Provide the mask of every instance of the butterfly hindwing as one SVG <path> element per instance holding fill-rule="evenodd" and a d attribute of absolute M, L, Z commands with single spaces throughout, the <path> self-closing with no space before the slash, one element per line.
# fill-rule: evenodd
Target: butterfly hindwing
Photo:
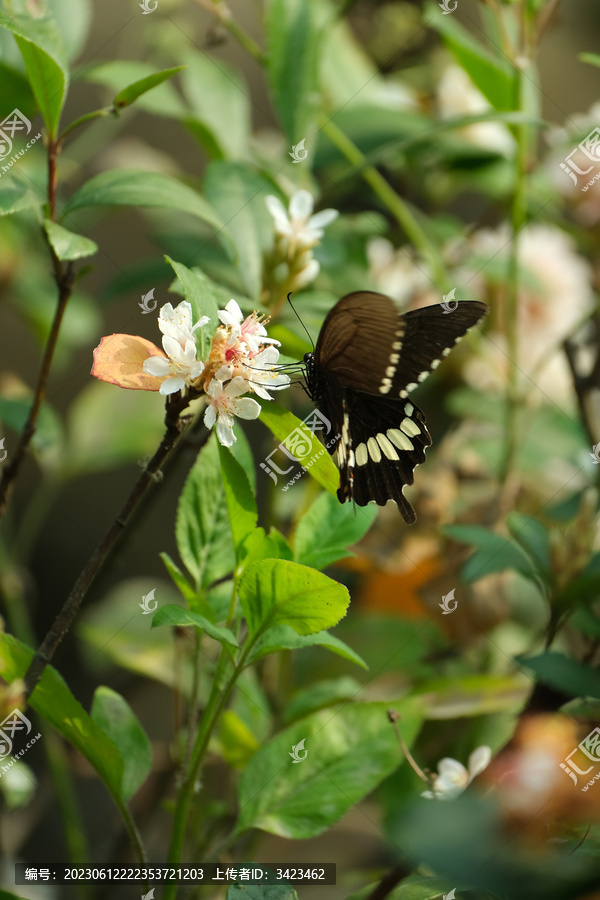
<path fill-rule="evenodd" d="M 351 499 L 362 507 L 372 500 L 382 506 L 390 499 L 394 499 L 405 521 L 412 524 L 416 519 L 415 512 L 403 495 L 403 486 L 414 483 L 414 468 L 425 460 L 425 448 L 432 443 L 423 414 L 408 396 L 435 369 L 467 331 L 487 313 L 486 305 L 476 301 L 461 301 L 454 306 L 438 304 L 401 314 L 391 298 L 372 292 L 356 292 L 341 299 L 328 314 L 319 335 L 315 352 L 306 356 L 306 376 L 310 395 L 341 436 L 335 452 L 340 472 L 339 501 Z"/>

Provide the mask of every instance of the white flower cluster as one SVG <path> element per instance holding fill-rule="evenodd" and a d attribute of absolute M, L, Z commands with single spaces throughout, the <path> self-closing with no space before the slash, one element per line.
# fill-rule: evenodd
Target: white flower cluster
<path fill-rule="evenodd" d="M 272 195 L 266 196 L 266 206 L 273 217 L 276 238 L 275 251 L 276 261 L 287 265 L 288 271 L 287 289 L 291 291 L 298 289 L 313 281 L 319 272 L 319 262 L 313 258 L 312 250 L 318 244 L 324 233 L 324 228 L 337 218 L 339 212 L 334 209 L 325 209 L 313 215 L 313 207 L 314 203 L 312 195 L 306 190 L 298 190 L 291 198 L 288 212 L 278 198 Z"/>
<path fill-rule="evenodd" d="M 204 316 L 194 324 L 191 305 L 184 300 L 175 308 L 169 303 L 161 307 L 158 323 L 163 336 L 162 343 L 166 356 L 151 356 L 143 362 L 143 372 L 162 379 L 160 393 L 167 395 L 180 391 L 185 394 L 188 389 L 205 393 L 207 401 L 204 423 L 209 429 L 216 425 L 217 437 L 223 445 L 230 446 L 237 440 L 233 431 L 234 417 L 256 419 L 260 412 L 260 406 L 256 400 L 241 395 L 252 392 L 265 399 L 273 399 L 266 389 L 279 390 L 289 386 L 290 380 L 288 375 L 278 370 L 276 365 L 279 357 L 278 342 L 268 337 L 263 321 L 257 312 L 245 318 L 237 302 L 233 299 L 218 314 L 221 324 L 214 334 L 208 361 L 197 360 L 197 347 L 194 332 L 208 323 L 209 318 Z"/>

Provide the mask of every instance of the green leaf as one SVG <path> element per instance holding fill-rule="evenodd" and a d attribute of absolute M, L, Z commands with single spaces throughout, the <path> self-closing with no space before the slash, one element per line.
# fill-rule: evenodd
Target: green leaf
<path fill-rule="evenodd" d="M 86 81 L 103 85 L 110 91 L 112 96 L 126 90 L 128 85 L 142 81 L 157 74 L 154 66 L 146 62 L 129 60 L 114 60 L 96 65 L 87 66 L 82 74 L 82 78 Z M 136 102 L 136 107 L 157 116 L 172 117 L 182 117 L 185 113 L 185 108 L 180 96 L 171 83 L 165 81 L 146 94 L 141 94 Z"/>
<path fill-rule="evenodd" d="M 98 471 L 149 457 L 155 450 L 163 434 L 164 399 L 157 393 L 126 390 L 116 390 L 110 385 L 91 379 L 90 383 L 77 395 L 69 410 L 68 427 L 69 438 L 63 468 L 64 474 L 71 478 L 86 472 Z"/>
<path fill-rule="evenodd" d="M 596 552 L 592 556 L 583 572 L 567 585 L 556 602 L 558 608 L 566 610 L 589 603 L 594 603 L 600 596 L 600 552 Z"/>
<path fill-rule="evenodd" d="M 159 555 L 174 583 L 178 587 L 189 608 L 193 611 L 207 617 L 210 621 L 214 621 L 214 613 L 212 608 L 208 602 L 196 592 L 183 573 L 171 558 L 168 553 L 162 551 Z"/>
<path fill-rule="evenodd" d="M 214 158 L 240 158 L 246 154 L 251 123 L 249 90 L 241 74 L 222 60 L 211 56 L 205 52 L 199 53 L 194 52 L 184 57 L 186 68 L 181 80 L 184 93 L 192 109 L 192 116 L 185 119 L 185 123 L 192 132 L 199 137 L 209 154 Z"/>
<path fill-rule="evenodd" d="M 287 625 L 278 625 L 267 630 L 257 642 L 250 653 L 248 664 L 252 663 L 265 656 L 283 649 L 300 649 L 311 646 L 321 646 L 354 663 L 365 669 L 369 668 L 361 657 L 342 641 L 326 631 L 321 631 L 314 634 L 306 635 L 299 634 L 291 627 Z"/>
<path fill-rule="evenodd" d="M 241 884 L 239 885 L 231 885 L 228 889 L 226 895 L 226 900 L 298 900 L 298 896 L 295 890 L 291 885 L 283 884 L 245 885 Z"/>
<path fill-rule="evenodd" d="M 255 302 L 259 300 L 262 284 L 263 252 L 271 246 L 273 241 L 273 220 L 266 207 L 265 197 L 276 190 L 272 181 L 242 163 L 223 161 L 213 161 L 207 168 L 204 181 L 205 196 L 225 224 L 227 232 L 233 241 L 236 251 L 235 261 L 238 275 L 250 298 Z"/>
<path fill-rule="evenodd" d="M 98 250 L 98 245 L 93 241 L 83 236 L 71 232 L 63 227 L 48 219 L 44 219 L 44 227 L 49 241 L 57 257 L 61 260 L 74 260 L 95 254 Z"/>
<path fill-rule="evenodd" d="M 273 101 L 283 129 L 289 141 L 294 144 L 304 138 L 310 138 L 314 130 L 314 121 L 319 105 L 318 68 L 323 29 L 322 17 L 323 9 L 313 0 L 269 0 L 266 22 L 267 46 L 267 75 Z"/>
<path fill-rule="evenodd" d="M 200 271 L 194 271 L 167 256 L 165 258 L 175 272 L 182 287 L 185 298 L 192 306 L 194 323 L 204 316 L 208 316 L 210 321 L 195 333 L 199 350 L 199 357 L 207 359 L 210 348 L 211 336 L 219 324 L 218 315 L 220 291 L 215 290 L 218 286 Z"/>
<path fill-rule="evenodd" d="M 152 767 L 152 750 L 150 742 L 138 719 L 122 696 L 108 687 L 100 686 L 95 690 L 91 711 L 92 718 L 109 737 L 118 749 L 124 764 L 121 795 L 125 801 L 131 798 L 145 781 Z"/>
<path fill-rule="evenodd" d="M 159 608 L 153 618 L 152 623 L 152 628 L 163 625 L 189 627 L 193 626 L 200 629 L 216 641 L 237 648 L 238 644 L 236 638 L 228 628 L 216 626 L 207 618 L 175 605 L 167 605 Z"/>
<path fill-rule="evenodd" d="M 69 75 L 60 32 L 54 20 L 50 17 L 36 18 L 20 15 L 10 18 L 0 12 L 0 27 L 9 30 L 14 36 L 22 56 L 25 66 L 29 83 L 50 137 L 56 138 L 62 108 L 66 93 Z"/>
<path fill-rule="evenodd" d="M 249 566 L 239 583 L 239 599 L 248 624 L 250 635 L 254 637 L 277 625 L 290 625 L 298 634 L 309 635 L 335 626 L 345 614 L 349 603 L 349 594 L 345 587 L 319 572 L 286 560 L 264 560 Z"/>
<path fill-rule="evenodd" d="M 212 436 L 200 453 L 187 479 L 179 500 L 176 523 L 176 539 L 181 558 L 196 583 L 196 589 L 201 592 L 214 581 L 233 571 L 235 563 L 232 537 L 225 498 L 225 488 L 223 482 L 216 439 Z"/>
<path fill-rule="evenodd" d="M 559 653 L 553 652 L 548 652 L 535 657 L 525 658 L 519 658 L 519 663 L 532 669 L 538 681 L 559 691 L 577 697 L 587 697 L 600 698 L 600 671 L 595 668 L 579 663 Z"/>
<path fill-rule="evenodd" d="M 226 500 L 236 556 L 236 560 L 239 564 L 243 556 L 243 544 L 246 538 L 256 530 L 258 514 L 255 498 L 248 479 L 243 468 L 227 448 L 219 444 L 218 448 L 220 457 Z"/>
<path fill-rule="evenodd" d="M 513 569 L 532 581 L 538 583 L 540 577 L 537 569 L 529 558 L 517 544 L 480 526 L 460 525 L 452 525 L 443 527 L 442 531 L 453 539 L 462 543 L 473 545 L 478 548 L 474 554 L 469 557 L 462 570 L 462 578 L 467 583 L 471 583 L 490 573 Z"/>
<path fill-rule="evenodd" d="M 514 539 L 531 558 L 539 571 L 543 574 L 545 580 L 549 582 L 551 578 L 551 566 L 549 534 L 544 525 L 532 516 L 513 512 L 507 516 L 507 525 Z"/>
<path fill-rule="evenodd" d="M 47 403 L 43 403 L 40 411 L 36 430 L 32 440 L 32 447 L 40 454 L 50 450 L 61 451 L 63 447 L 63 441 L 62 424 L 56 413 Z M 0 396 L 0 421 L 17 433 L 21 432 L 28 417 L 32 401 L 30 397 L 9 398 Z"/>
<path fill-rule="evenodd" d="M 591 609 L 583 607 L 575 611 L 568 622 L 587 636 L 600 640 L 600 620 Z"/>
<path fill-rule="evenodd" d="M 428 876 L 411 875 L 406 878 L 393 890 L 387 896 L 387 900 L 439 900 L 446 893 L 451 893 L 448 883 Z M 368 900 L 378 883 L 374 883 L 364 887 L 350 895 L 346 900 Z"/>
<path fill-rule="evenodd" d="M 64 680 L 53 667 L 47 666 L 38 685 L 29 699 L 30 706 L 52 725 L 62 736 L 86 758 L 101 777 L 115 798 L 121 798 L 124 766 L 120 753 L 112 740 L 85 711 L 79 702 L 74 698 Z M 11 683 L 17 679 L 23 678 L 35 652 L 10 634 L 1 634 L 0 639 L 0 674 L 6 682 Z"/>
<path fill-rule="evenodd" d="M 328 453 L 315 435 L 292 413 L 277 405 L 272 401 L 262 401 L 260 419 L 282 443 L 299 427 L 309 440 L 312 450 L 299 462 L 307 468 L 310 475 L 323 487 L 332 494 L 336 494 L 339 483 L 339 473 Z M 282 476 L 278 476 L 278 488 L 285 488 L 281 481 Z M 327 434 L 327 440 L 331 440 L 336 436 Z M 301 469 L 290 472 L 290 478 Z"/>
<path fill-rule="evenodd" d="M 588 52 L 583 52 L 578 55 L 578 58 L 583 62 L 585 62 L 595 66 L 600 67 L 600 55 L 594 53 Z"/>
<path fill-rule="evenodd" d="M 254 754 L 243 773 L 239 785 L 240 816 L 235 832 L 236 836 L 253 827 L 290 839 L 303 839 L 316 836 L 332 825 L 348 810 L 371 792 L 404 761 L 394 730 L 388 720 L 387 709 L 391 708 L 401 714 L 401 734 L 409 746 L 415 738 L 421 725 L 421 700 L 409 699 L 389 704 L 381 702 L 349 704 L 332 716 L 329 710 L 319 711 L 301 720 L 278 734 Z M 303 740 L 308 756 L 300 763 L 294 764 L 290 758 L 291 748 Z"/>
<path fill-rule="evenodd" d="M 33 192 L 25 185 L 14 181 L 4 186 L 4 182 L 0 190 L 0 216 L 13 214 L 24 209 L 41 207 L 40 201 Z"/>
<path fill-rule="evenodd" d="M 445 43 L 479 90 L 486 98 L 496 111 L 510 111 L 515 109 L 515 74 L 510 64 L 503 58 L 494 55 L 474 38 L 453 16 L 440 15 L 433 1 L 426 5 L 425 14 L 429 25 L 440 33 Z"/>
<path fill-rule="evenodd" d="M 130 105 L 134 102 L 141 96 L 164 82 L 186 67 L 182 66 L 175 66 L 142 78 L 134 82 L 123 89 L 114 97 L 113 103 L 116 108 L 123 108 Z"/>
<path fill-rule="evenodd" d="M 224 761 L 235 768 L 243 768 L 260 745 L 250 729 L 234 710 L 228 709 L 222 714 L 219 731 L 220 748 Z"/>
<path fill-rule="evenodd" d="M 294 543 L 295 561 L 320 570 L 337 561 L 352 555 L 347 548 L 361 539 L 368 530 L 375 519 L 378 511 L 377 507 L 353 508 L 352 504 L 341 504 L 331 494 L 321 494 L 298 523 Z"/>
<path fill-rule="evenodd" d="M 355 700 L 361 694 L 362 686 L 353 678 L 346 676 L 339 678 L 318 682 L 303 690 L 298 691 L 286 704 L 284 712 L 284 720 L 286 724 L 315 712 L 320 709 L 327 708 L 337 704 Z"/>
<path fill-rule="evenodd" d="M 142 598 L 151 589 L 155 589 L 161 604 L 168 603 L 176 604 L 180 599 L 179 593 L 167 582 L 128 578 L 114 587 L 106 597 L 83 612 L 77 627 L 78 634 L 85 643 L 85 655 L 94 670 L 104 673 L 114 665 L 175 689 L 185 695 L 190 693 L 192 682 L 192 664 L 188 655 L 180 653 L 174 645 L 172 633 L 166 629 L 151 629 L 151 616 L 142 614 L 138 605 Z"/>
<path fill-rule="evenodd" d="M 92 178 L 83 184 L 71 198 L 64 209 L 63 216 L 67 216 L 76 210 L 88 207 L 123 206 L 158 207 L 186 213 L 197 217 L 211 225 L 219 234 L 224 226 L 214 210 L 201 195 L 184 183 L 167 175 L 131 169 L 111 169 Z"/>

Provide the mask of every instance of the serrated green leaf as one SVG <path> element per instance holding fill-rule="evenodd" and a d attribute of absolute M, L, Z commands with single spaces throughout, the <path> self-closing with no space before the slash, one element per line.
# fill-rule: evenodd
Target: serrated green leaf
<path fill-rule="evenodd" d="M 200 271 L 192 270 L 167 256 L 166 260 L 172 267 L 180 282 L 185 298 L 192 305 L 194 323 L 204 316 L 208 316 L 210 320 L 207 324 L 195 332 L 196 339 L 198 346 L 198 357 L 204 359 L 208 357 L 213 333 L 219 324 L 218 315 L 219 304 L 217 286 L 205 275 Z"/>
<path fill-rule="evenodd" d="M 282 731 L 260 748 L 249 761 L 239 783 L 240 816 L 235 832 L 236 836 L 253 827 L 291 839 L 302 839 L 316 836 L 332 825 L 349 809 L 367 795 L 405 760 L 387 716 L 388 707 L 401 714 L 401 732 L 404 740 L 409 746 L 417 735 L 421 721 L 421 701 L 411 698 L 393 703 L 360 703 L 347 705 L 334 716 L 327 710 L 316 712 Z M 297 765 L 290 759 L 291 748 L 303 740 L 307 757 Z"/>
<path fill-rule="evenodd" d="M 66 93 L 69 75 L 60 32 L 54 20 L 50 17 L 36 18 L 20 15 L 11 18 L 0 12 L 0 27 L 8 30 L 14 35 L 26 68 L 29 83 L 39 109 L 43 117 L 49 135 L 53 138 L 57 135 L 61 112 Z"/>
<path fill-rule="evenodd" d="M 146 76 L 134 82 L 118 92 L 114 98 L 113 103 L 116 108 L 123 108 L 130 105 L 134 102 L 141 96 L 164 82 L 185 68 L 184 66 L 176 66 L 161 71 L 157 73 Z"/>
<path fill-rule="evenodd" d="M 180 569 L 166 552 L 159 553 L 159 555 L 175 585 L 177 586 L 186 602 L 188 607 L 193 611 L 208 618 L 211 622 L 215 620 L 214 611 L 208 602 L 195 591 L 193 587 Z"/>
<path fill-rule="evenodd" d="M 122 696 L 108 687 L 100 686 L 95 690 L 91 711 L 92 718 L 109 737 L 118 749 L 124 763 L 121 795 L 125 801 L 131 798 L 146 779 L 152 767 L 152 749 L 148 738 L 138 719 Z"/>
<path fill-rule="evenodd" d="M 289 476 L 291 478 L 300 471 L 300 465 L 304 465 L 307 469 L 309 474 L 323 487 L 332 494 L 336 494 L 339 483 L 339 473 L 328 452 L 313 433 L 292 413 L 277 405 L 272 401 L 262 401 L 260 419 L 271 431 L 280 442 L 284 442 L 296 429 L 301 428 L 303 433 L 310 442 L 312 450 L 301 461 L 298 466 Z M 283 489 L 286 485 L 281 480 L 287 476 L 278 476 L 277 488 Z M 327 440 L 335 439 L 335 435 L 331 434 L 326 436 Z"/>
<path fill-rule="evenodd" d="M 233 571 L 235 560 L 232 537 L 225 498 L 225 488 L 223 483 L 216 439 L 212 436 L 200 453 L 186 481 L 179 499 L 176 523 L 176 536 L 179 553 L 184 564 L 196 582 L 196 590 L 201 592 L 214 581 Z"/>
<path fill-rule="evenodd" d="M 347 588 L 317 571 L 286 560 L 263 560 L 250 566 L 241 578 L 239 586 L 239 599 L 247 621 L 250 635 L 254 637 L 277 625 L 290 625 L 298 634 L 309 635 L 333 627 L 345 615 L 349 602 L 349 596 Z"/>
<path fill-rule="evenodd" d="M 0 216 L 11 215 L 24 209 L 33 208 L 41 208 L 41 202 L 25 184 L 13 182 L 6 185 L 2 184 L 0 188 Z"/>
<path fill-rule="evenodd" d="M 297 562 L 318 569 L 323 569 L 336 561 L 353 555 L 347 548 L 363 538 L 377 516 L 378 507 L 353 508 L 353 504 L 341 504 L 330 493 L 320 495 L 300 520 L 295 534 L 294 545 L 294 557 Z"/>
<path fill-rule="evenodd" d="M 577 697 L 587 697 L 600 698 L 600 671 L 596 668 L 582 664 L 560 653 L 554 652 L 547 652 L 536 657 L 524 658 L 519 659 L 520 664 L 527 667 L 533 671 L 538 681 L 559 691 Z"/>
<path fill-rule="evenodd" d="M 74 233 L 48 219 L 44 219 L 44 227 L 49 241 L 57 257 L 61 260 L 74 260 L 95 254 L 98 250 L 98 245 L 93 241 L 83 236 Z"/>
<path fill-rule="evenodd" d="M 321 646 L 358 665 L 365 669 L 369 668 L 362 658 L 345 643 L 326 631 L 321 631 L 314 634 L 306 635 L 299 634 L 291 627 L 287 625 L 278 625 L 267 630 L 257 642 L 249 656 L 248 663 L 252 663 L 265 656 L 283 649 L 300 649 L 311 646 Z"/>
<path fill-rule="evenodd" d="M 195 627 L 200 629 L 216 641 L 237 648 L 238 644 L 234 635 L 228 628 L 215 625 L 207 618 L 175 605 L 161 606 L 154 616 L 152 622 L 152 628 L 164 625 L 187 627 Z"/>

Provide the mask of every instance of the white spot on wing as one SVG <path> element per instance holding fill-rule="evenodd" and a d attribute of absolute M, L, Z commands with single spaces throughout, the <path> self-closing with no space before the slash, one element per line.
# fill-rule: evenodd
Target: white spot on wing
<path fill-rule="evenodd" d="M 392 444 L 389 440 L 383 433 L 379 433 L 376 438 L 379 445 L 384 454 L 388 459 L 393 460 L 398 460 L 399 458 L 396 450 Z"/>
<path fill-rule="evenodd" d="M 365 465 L 368 461 L 368 453 L 366 444 L 360 443 L 356 448 L 355 453 L 355 457 L 357 466 Z"/>
<path fill-rule="evenodd" d="M 389 440 L 397 447 L 402 450 L 414 450 L 414 446 L 411 440 L 399 429 L 388 429 L 386 433 Z"/>
<path fill-rule="evenodd" d="M 405 411 L 406 416 L 412 416 L 413 410 L 414 412 L 414 407 L 411 403 L 407 403 L 404 408 L 404 413 Z"/>
<path fill-rule="evenodd" d="M 381 451 L 376 439 L 373 437 L 369 437 L 367 442 L 368 452 L 372 460 L 376 463 L 380 462 L 381 458 Z"/>
<path fill-rule="evenodd" d="M 401 430 L 409 437 L 413 437 L 420 433 L 420 428 L 413 420 L 409 418 L 405 418 L 402 422 L 400 426 Z"/>

